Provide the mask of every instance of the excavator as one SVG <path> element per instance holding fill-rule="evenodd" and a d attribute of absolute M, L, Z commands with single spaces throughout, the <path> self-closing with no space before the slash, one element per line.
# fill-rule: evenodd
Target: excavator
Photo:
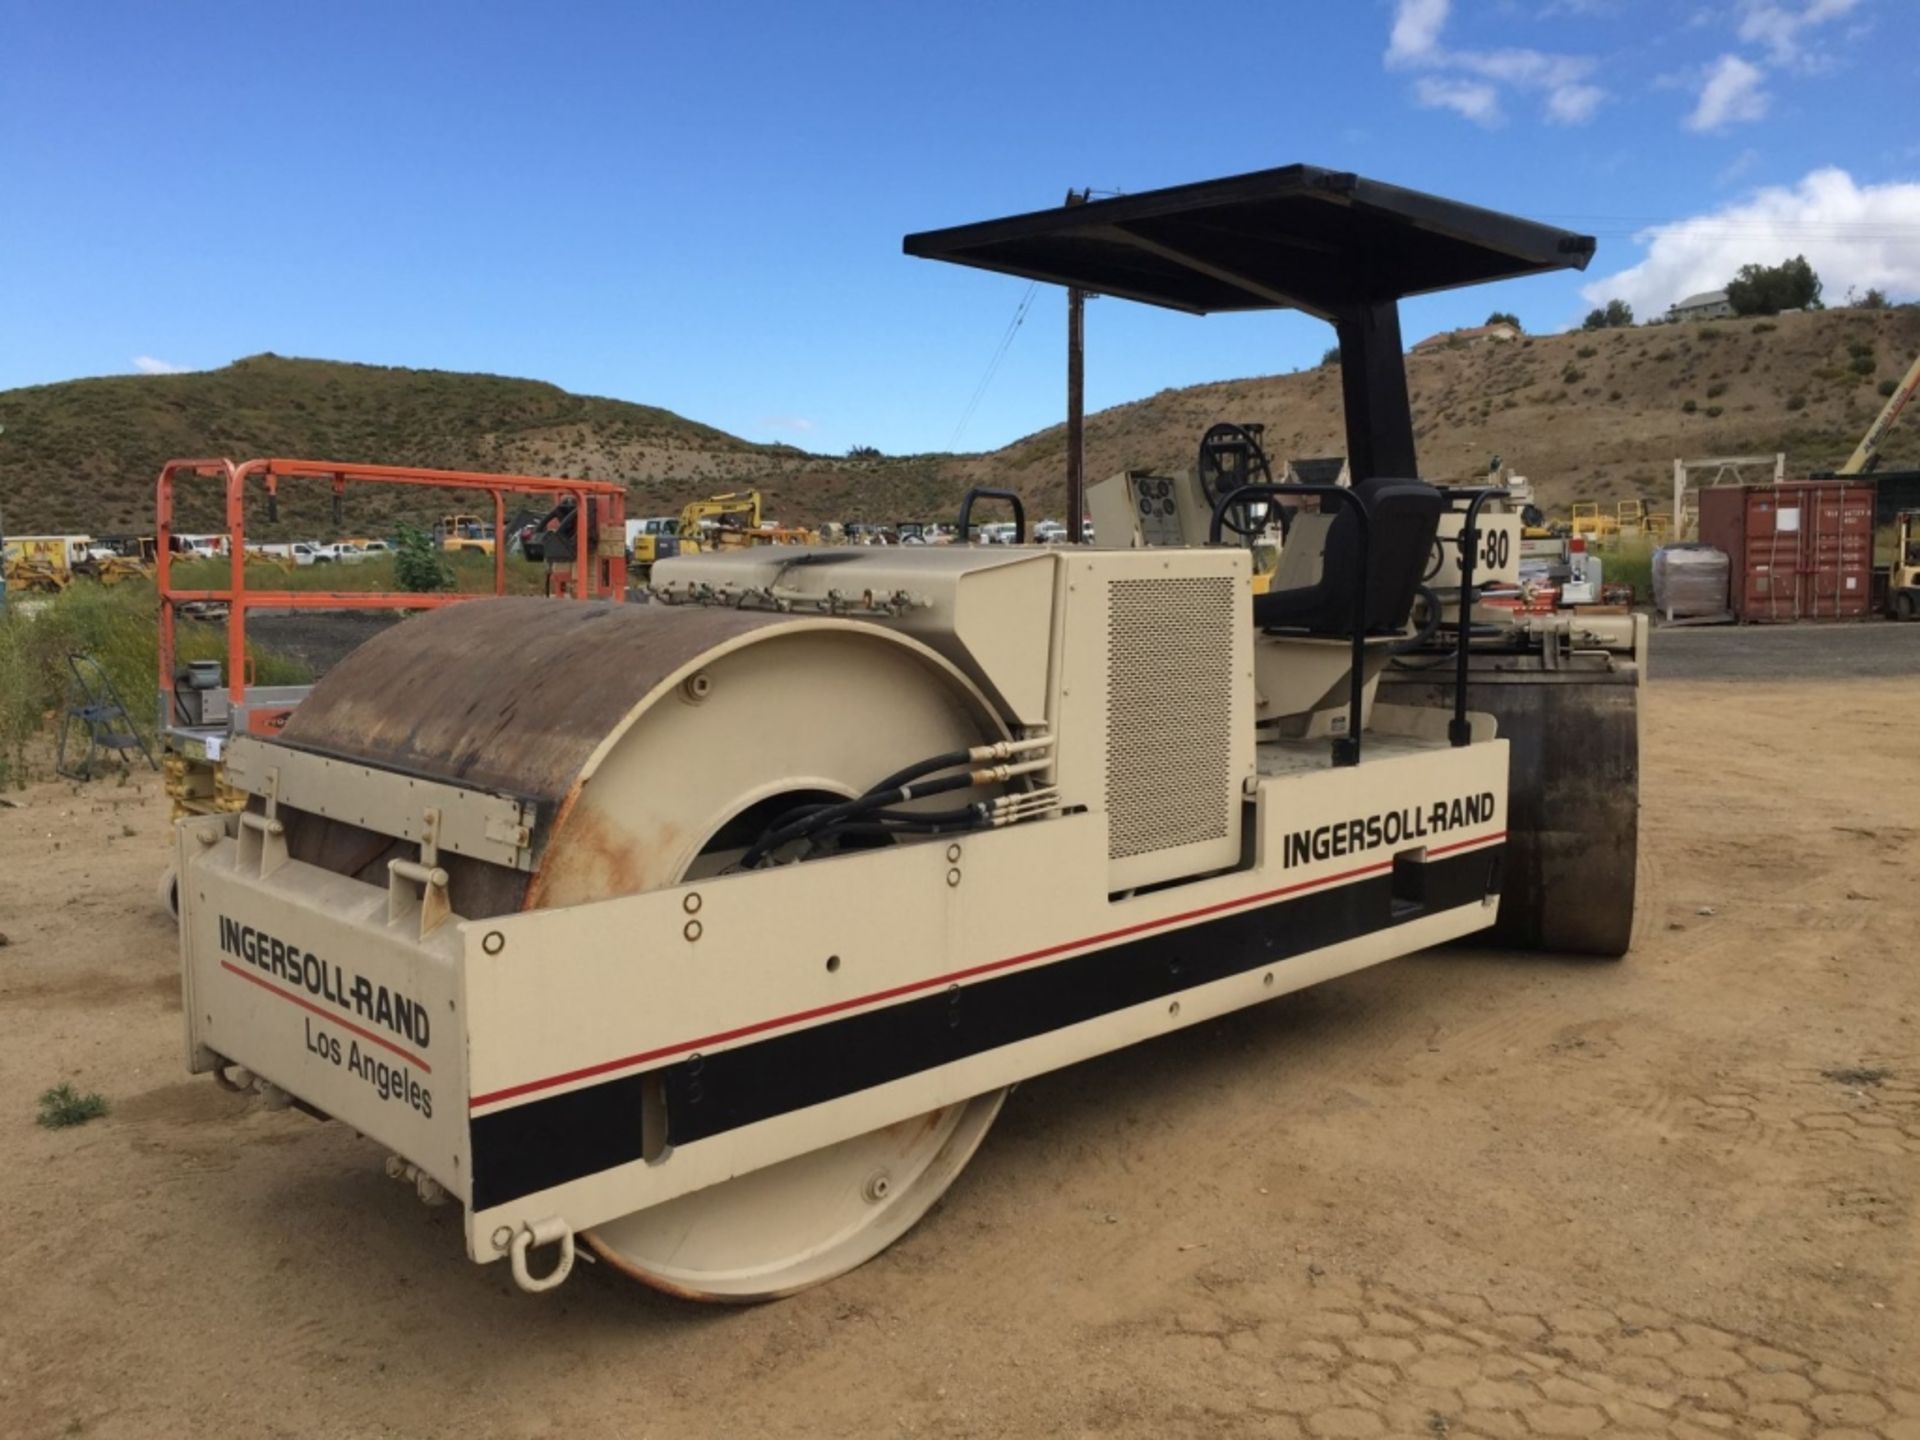
<path fill-rule="evenodd" d="M 1616 957 L 1627 947 L 1637 804 L 1634 654 L 1596 649 L 1571 622 L 1495 627 L 1477 585 L 1517 563 L 1493 495 L 1421 480 L 1398 321 L 1402 297 L 1586 267 L 1592 238 L 1345 172 L 1295 165 L 908 235 L 906 253 L 1194 313 L 1295 308 L 1333 323 L 1340 346 L 1350 484 L 1277 485 L 1215 454 L 1203 528 L 1152 544 L 1034 545 L 1011 491 L 970 494 L 951 546 L 714 545 L 655 564 L 650 604 L 513 597 L 449 602 L 374 636 L 328 672 L 270 733 L 234 734 L 225 757 L 236 809 L 176 825 L 185 1051 L 191 1071 L 337 1121 L 389 1151 L 388 1172 L 428 1201 L 459 1203 L 466 1253 L 535 1293 L 561 1285 L 587 1250 L 608 1269 L 685 1298 L 742 1303 L 794 1293 L 877 1257 L 947 1193 L 1021 1080 L 1511 921 L 1510 943 Z M 1014 544 L 968 544 L 976 501 L 1013 504 Z M 1252 544 L 1276 523 L 1285 536 L 1266 592 L 1254 594 Z M 1382 684 L 1394 662 L 1418 665 L 1412 684 Z"/>
<path fill-rule="evenodd" d="M 818 537 L 809 532 L 764 525 L 761 494 L 757 490 L 718 494 L 686 503 L 677 517 L 630 522 L 632 574 L 639 584 L 647 585 L 656 562 L 679 555 L 758 544 L 810 543 Z"/>
<path fill-rule="evenodd" d="M 756 545 L 810 544 L 819 541 L 817 533 L 806 528 L 771 525 L 764 520 L 762 498 L 758 490 L 718 495 L 689 503 L 680 514 L 678 553 L 696 554 L 706 550 L 723 550 Z"/>

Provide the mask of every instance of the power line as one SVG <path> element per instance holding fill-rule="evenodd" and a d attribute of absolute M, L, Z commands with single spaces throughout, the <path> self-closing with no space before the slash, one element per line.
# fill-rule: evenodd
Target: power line
<path fill-rule="evenodd" d="M 1031 282 L 1014 310 L 1012 317 L 980 380 L 955 428 L 949 444 L 949 450 L 957 450 L 961 436 L 978 408 L 1027 313 L 1038 289 L 1038 281 Z"/>
<path fill-rule="evenodd" d="M 955 428 L 949 444 L 949 450 L 957 449 L 962 434 L 974 415 L 1027 313 L 1038 288 L 1038 281 L 1031 283 L 1016 307 L 1012 318 L 981 379 Z M 1080 192 L 1083 199 L 1095 196 L 1122 197 L 1130 193 L 1124 190 L 1088 188 Z"/>

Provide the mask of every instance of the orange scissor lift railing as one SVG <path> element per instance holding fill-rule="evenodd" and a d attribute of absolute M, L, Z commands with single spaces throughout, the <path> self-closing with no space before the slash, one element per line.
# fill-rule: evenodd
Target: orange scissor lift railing
<path fill-rule="evenodd" d="M 565 478 L 275 458 L 236 462 L 218 459 L 173 459 L 163 466 L 156 484 L 157 587 L 160 607 L 158 679 L 163 717 L 172 698 L 176 619 L 180 605 L 214 602 L 228 606 L 227 690 L 236 711 L 246 696 L 246 619 L 249 609 L 302 610 L 428 609 L 506 593 L 506 503 L 509 496 L 539 497 L 551 508 L 572 498 L 576 517 L 591 516 L 591 524 L 574 523 L 574 552 L 564 569 L 551 570 L 551 592 L 568 598 L 625 600 L 625 488 L 616 483 Z M 276 497 L 281 480 L 326 480 L 338 498 L 349 484 L 393 485 L 482 492 L 491 496 L 494 519 L 493 589 L 480 592 L 369 592 L 249 590 L 245 577 L 247 487 L 257 479 L 268 497 Z M 212 478 L 223 483 L 230 578 L 225 590 L 176 589 L 171 580 L 175 481 L 187 477 Z M 604 538 L 604 553 L 595 553 L 591 536 L 595 530 Z"/>

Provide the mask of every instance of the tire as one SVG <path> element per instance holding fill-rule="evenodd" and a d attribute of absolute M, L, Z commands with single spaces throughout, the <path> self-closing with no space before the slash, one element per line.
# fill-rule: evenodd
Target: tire
<path fill-rule="evenodd" d="M 1901 621 L 1911 621 L 1920 617 L 1920 601 L 1916 601 L 1916 593 L 1912 590 L 1903 590 L 1896 593 L 1893 605 L 1894 618 Z"/>

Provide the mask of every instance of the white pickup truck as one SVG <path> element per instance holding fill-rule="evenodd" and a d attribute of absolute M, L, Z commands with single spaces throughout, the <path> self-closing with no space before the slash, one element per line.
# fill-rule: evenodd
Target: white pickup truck
<path fill-rule="evenodd" d="M 331 563 L 334 557 L 331 553 L 321 553 L 329 548 L 310 542 L 251 544 L 248 552 L 267 558 L 290 560 L 296 567 L 305 567 L 320 563 Z"/>

